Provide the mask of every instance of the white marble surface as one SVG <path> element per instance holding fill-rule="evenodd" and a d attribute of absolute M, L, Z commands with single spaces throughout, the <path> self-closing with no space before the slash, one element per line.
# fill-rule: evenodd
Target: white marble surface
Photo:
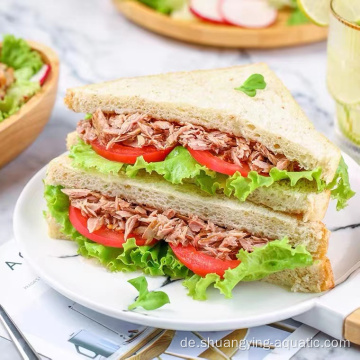
<path fill-rule="evenodd" d="M 55 49 L 59 55 L 61 62 L 60 82 L 57 101 L 50 122 L 36 142 L 14 161 L 0 170 L 0 244 L 12 238 L 12 213 L 17 198 L 22 188 L 35 172 L 51 159 L 65 150 L 65 134 L 74 129 L 79 116 L 68 111 L 61 101 L 67 87 L 113 79 L 118 77 L 160 73 L 169 71 L 214 68 L 259 61 L 266 61 L 279 75 L 320 131 L 332 138 L 334 106 L 325 86 L 326 58 L 326 44 L 322 43 L 302 47 L 267 51 L 261 50 L 229 50 L 188 45 L 150 33 L 130 23 L 117 13 L 109 0 L 32 0 L 28 1 L 16 0 L 0 0 L 0 34 L 10 33 L 47 44 Z M 360 359 L 360 351 L 356 346 L 349 349 L 330 348 L 304 349 L 293 358 L 300 360 L 330 358 L 334 359 Z M 0 359 L 17 359 L 9 345 L 0 341 Z M 326 335 L 320 334 L 319 339 L 327 339 Z"/>

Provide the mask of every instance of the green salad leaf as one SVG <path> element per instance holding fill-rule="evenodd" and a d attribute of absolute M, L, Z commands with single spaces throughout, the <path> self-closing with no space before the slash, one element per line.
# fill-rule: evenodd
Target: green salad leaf
<path fill-rule="evenodd" d="M 250 97 L 254 97 L 259 89 L 265 89 L 266 85 L 263 75 L 259 74 L 252 74 L 242 85 L 234 89 L 243 92 Z"/>
<path fill-rule="evenodd" d="M 11 85 L 7 91 L 5 96 L 0 102 L 0 122 L 5 119 L 17 112 L 26 101 L 28 99 L 38 92 L 40 88 L 40 84 L 36 82 L 25 81 L 19 82 L 16 81 L 13 85 Z"/>
<path fill-rule="evenodd" d="M 161 307 L 170 302 L 168 295 L 164 292 L 160 291 L 148 291 L 148 284 L 146 279 L 143 275 L 138 277 L 127 281 L 138 290 L 139 294 L 135 302 L 128 306 L 129 311 L 138 307 L 142 307 L 146 310 L 153 310 Z"/>
<path fill-rule="evenodd" d="M 148 6 L 161 13 L 168 14 L 172 13 L 174 11 L 179 9 L 184 5 L 186 0 L 137 0 L 140 2 Z"/>
<path fill-rule="evenodd" d="M 39 71 L 43 64 L 41 57 L 39 53 L 31 49 L 27 42 L 21 38 L 17 38 L 12 35 L 4 35 L 3 40 L 0 56 L 0 62 L 5 64 L 10 67 L 16 70 L 27 68 L 31 70 L 31 72 L 29 72 L 26 80 L 29 80 L 32 75 Z"/>
<path fill-rule="evenodd" d="M 35 51 L 31 50 L 30 46 L 22 39 L 15 38 L 13 35 L 6 35 L 4 37 L 0 54 L 0 63 L 3 63 L 15 70 L 14 74 L 15 80 L 13 84 L 7 89 L 5 97 L 0 102 L 0 122 L 17 112 L 25 102 L 37 92 L 40 88 L 40 84 L 37 82 L 30 82 L 29 79 L 42 67 L 43 63 L 41 59 L 40 54 Z"/>
<path fill-rule="evenodd" d="M 300 25 L 310 23 L 310 21 L 300 8 L 296 7 L 297 8 L 293 9 L 287 21 L 287 25 L 292 26 L 296 25 Z"/>
<path fill-rule="evenodd" d="M 78 143 L 71 147 L 69 156 L 73 159 L 72 164 L 75 168 L 80 168 L 88 170 L 95 170 L 101 173 L 106 174 L 116 174 L 123 168 L 124 164 L 119 162 L 111 161 L 104 158 L 99 155 L 92 149 L 91 145 L 87 144 L 79 139 Z"/>
<path fill-rule="evenodd" d="M 232 290 L 240 281 L 253 281 L 262 279 L 272 274 L 283 270 L 309 266 L 313 264 L 313 260 L 311 255 L 302 244 L 293 249 L 286 238 L 280 240 L 275 240 L 268 243 L 264 247 L 255 248 L 253 252 L 249 253 L 241 249 L 237 256 L 241 263 L 236 268 L 227 270 L 222 280 L 217 274 L 209 274 L 204 277 L 194 275 L 183 282 L 184 286 L 188 288 L 190 296 L 197 300 L 206 300 L 207 296 L 206 291 L 209 286 L 212 285 L 228 298 L 232 298 Z"/>
<path fill-rule="evenodd" d="M 348 172 L 348 167 L 344 160 L 342 156 L 333 181 L 326 187 L 331 190 L 331 195 L 333 199 L 337 200 L 337 205 L 336 207 L 338 211 L 346 207 L 348 200 L 354 196 L 355 192 L 351 189 Z"/>
<path fill-rule="evenodd" d="M 205 166 L 203 166 L 196 162 L 187 149 L 181 146 L 177 146 L 166 158 L 164 161 L 147 163 L 142 157 L 139 157 L 134 165 L 127 166 L 126 173 L 129 177 L 135 177 L 139 170 L 144 170 L 149 173 L 155 172 L 160 175 L 161 175 L 168 181 L 174 184 L 182 184 L 184 179 L 193 179 L 200 175 L 205 174 L 211 177 L 215 177 L 216 173 L 210 170 Z"/>
<path fill-rule="evenodd" d="M 44 192 L 44 197 L 46 201 L 49 214 L 53 217 L 56 223 L 60 225 L 60 231 L 66 236 L 74 240 L 81 236 L 75 229 L 71 223 L 69 219 L 69 200 L 68 196 L 61 191 L 62 187 L 60 186 L 52 186 L 46 185 Z"/>
<path fill-rule="evenodd" d="M 229 197 L 234 196 L 241 201 L 245 201 L 250 194 L 260 187 L 269 187 L 275 182 L 286 180 L 293 186 L 303 179 L 310 182 L 314 181 L 317 185 L 317 190 L 320 192 L 329 189 L 333 199 L 337 200 L 337 209 L 339 210 L 345 207 L 347 202 L 354 194 L 350 187 L 347 167 L 343 159 L 341 161 L 333 182 L 327 185 L 321 178 L 322 169 L 318 168 L 313 170 L 297 172 L 291 172 L 275 168 L 271 169 L 269 176 L 263 176 L 254 171 L 249 172 L 248 176 L 244 177 L 239 173 L 229 176 L 214 172 L 196 162 L 187 149 L 180 146 L 176 147 L 166 158 L 164 161 L 158 162 L 148 163 L 140 156 L 134 165 L 128 165 L 108 160 L 100 156 L 92 149 L 91 145 L 85 144 L 80 138 L 78 143 L 71 148 L 70 152 L 70 156 L 73 160 L 73 166 L 87 170 L 92 169 L 105 174 L 115 174 L 123 169 L 129 177 L 135 177 L 139 171 L 144 170 L 149 173 L 155 172 L 163 177 L 168 181 L 174 184 L 181 184 L 185 181 L 192 181 L 204 191 L 210 194 L 220 191 Z"/>

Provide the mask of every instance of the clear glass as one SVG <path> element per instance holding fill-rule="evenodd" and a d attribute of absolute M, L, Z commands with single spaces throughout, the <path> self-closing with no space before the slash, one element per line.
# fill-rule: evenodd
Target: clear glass
<path fill-rule="evenodd" d="M 337 138 L 344 150 L 349 152 L 358 160 L 360 160 L 360 24 L 355 16 L 356 14 L 360 15 L 360 0 L 331 0 L 331 6 L 328 43 L 327 83 L 329 91 L 336 102 L 336 130 Z"/>

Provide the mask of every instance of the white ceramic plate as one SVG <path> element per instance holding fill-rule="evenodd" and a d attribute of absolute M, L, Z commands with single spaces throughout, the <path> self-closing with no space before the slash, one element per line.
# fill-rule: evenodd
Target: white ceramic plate
<path fill-rule="evenodd" d="M 127 321 L 155 327 L 183 330 L 214 331 L 256 326 L 292 317 L 310 309 L 316 304 L 318 294 L 293 293 L 284 288 L 261 282 L 244 283 L 237 286 L 232 299 L 225 299 L 215 288 L 209 291 L 209 300 L 204 302 L 195 301 L 186 295 L 186 290 L 179 281 L 168 283 L 165 277 L 148 277 L 149 287 L 152 290 L 160 288 L 170 296 L 171 304 L 149 312 L 143 310 L 127 311 L 128 305 L 134 301 L 138 292 L 126 281 L 139 275 L 135 273 L 126 274 L 120 273 L 112 273 L 90 260 L 77 256 L 77 248 L 75 242 L 50 239 L 47 234 L 47 226 L 42 213 L 46 206 L 43 197 L 43 180 L 46 170 L 42 169 L 32 179 L 24 189 L 17 203 L 14 215 L 14 231 L 23 255 L 39 276 L 52 287 L 70 299 L 99 312 Z M 357 196 L 350 201 L 346 209 L 337 214 L 333 201 L 328 211 L 325 221 L 329 229 L 334 231 L 331 236 L 329 254 L 336 279 L 343 278 L 360 259 L 360 209 Z M 350 178 L 354 190 L 360 193 L 360 174 L 359 167 L 350 157 L 343 155 L 349 167 Z"/>

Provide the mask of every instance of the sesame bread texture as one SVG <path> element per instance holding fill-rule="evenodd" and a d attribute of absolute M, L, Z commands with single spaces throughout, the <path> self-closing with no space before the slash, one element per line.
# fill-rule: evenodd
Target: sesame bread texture
<path fill-rule="evenodd" d="M 307 170 L 322 167 L 322 178 L 329 184 L 333 179 L 341 157 L 340 150 L 316 130 L 282 82 L 265 63 L 256 64 L 219 69 L 172 73 L 123 79 L 97 84 L 68 89 L 65 98 L 65 104 L 75 112 L 92 113 L 99 108 L 105 112 L 137 112 L 147 114 L 155 118 L 184 123 L 188 122 L 200 125 L 210 129 L 215 129 L 260 142 L 275 153 L 284 154 L 289 160 L 296 161 Z M 251 75 L 256 73 L 263 75 L 267 85 L 264 90 L 257 90 L 256 96 L 251 97 L 235 89 L 243 84 Z"/>

